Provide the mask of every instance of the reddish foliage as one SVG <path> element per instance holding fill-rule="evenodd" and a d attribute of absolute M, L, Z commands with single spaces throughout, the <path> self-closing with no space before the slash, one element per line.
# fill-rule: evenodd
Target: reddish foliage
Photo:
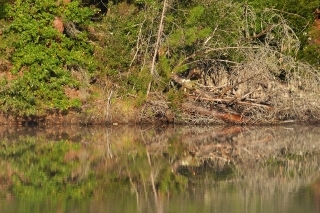
<path fill-rule="evenodd" d="M 60 17 L 55 17 L 54 21 L 53 22 L 54 28 L 56 29 L 61 33 L 63 33 L 64 29 L 64 25 Z"/>
<path fill-rule="evenodd" d="M 317 9 L 315 12 L 315 19 L 313 23 L 312 28 L 309 33 L 310 33 L 311 37 L 310 40 L 310 44 L 313 44 L 320 45 L 320 9 Z"/>

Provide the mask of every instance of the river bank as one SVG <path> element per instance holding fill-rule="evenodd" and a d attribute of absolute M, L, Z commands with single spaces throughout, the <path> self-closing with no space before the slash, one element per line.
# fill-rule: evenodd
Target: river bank
<path fill-rule="evenodd" d="M 301 6 L 297 12 L 295 5 L 287 8 L 288 12 L 272 8 L 251 1 L 246 4 L 236 1 L 197 0 L 189 4 L 168 2 L 141 2 L 111 1 L 105 14 L 98 14 L 96 10 L 79 1 L 56 2 L 52 0 L 45 3 L 28 0 L 29 3 L 14 2 L 0 3 L 4 9 L 0 11 L 0 124 L 37 125 L 64 124 L 90 125 L 97 124 L 127 124 L 166 123 L 199 125 L 230 124 L 253 125 L 291 123 L 314 123 L 320 121 L 320 92 L 318 28 L 319 18 L 316 3 Z"/>

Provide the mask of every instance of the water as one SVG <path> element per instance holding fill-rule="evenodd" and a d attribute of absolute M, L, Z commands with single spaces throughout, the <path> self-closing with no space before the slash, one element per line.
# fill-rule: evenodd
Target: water
<path fill-rule="evenodd" d="M 66 127 L 56 126 L 48 128 L 1 127 L 0 132 L 0 212 L 49 212 L 120 212 L 143 212 L 174 213 L 178 212 L 191 213 L 196 212 L 271 213 L 320 212 L 320 127 L 295 125 L 291 126 L 245 127 L 238 126 L 190 127 L 181 126 L 143 127 L 122 126 L 104 127 Z"/>

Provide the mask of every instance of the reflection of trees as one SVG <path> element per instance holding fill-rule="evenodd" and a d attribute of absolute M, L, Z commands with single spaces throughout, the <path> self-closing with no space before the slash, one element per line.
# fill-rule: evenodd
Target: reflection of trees
<path fill-rule="evenodd" d="M 125 180 L 126 184 L 130 184 L 131 188 L 135 193 L 137 201 L 137 206 L 140 211 L 143 211 L 143 207 L 148 208 L 152 208 L 156 207 L 157 212 L 163 212 L 163 196 L 168 193 L 174 193 L 181 192 L 186 186 L 186 178 L 178 173 L 173 173 L 171 169 L 171 164 L 169 158 L 161 154 L 150 153 L 142 143 L 130 141 L 124 145 L 121 140 L 118 142 L 112 143 L 112 147 L 117 147 L 113 149 L 116 154 L 112 157 L 106 159 L 106 165 L 110 165 L 109 161 L 113 161 L 113 166 L 106 169 L 108 174 L 107 181 L 112 182 L 112 184 L 119 184 L 119 179 Z M 113 177 L 117 177 L 116 179 L 108 178 L 108 176 Z"/>
<path fill-rule="evenodd" d="M 320 161 L 318 156 L 320 144 L 319 138 L 320 128 L 316 127 L 263 127 L 258 128 L 238 126 L 228 127 L 188 127 L 172 126 L 167 128 L 133 127 L 129 128 L 117 126 L 110 128 L 95 127 L 91 128 L 75 128 L 35 129 L 21 129 L 15 132 L 10 129 L 0 130 L 2 138 L 2 150 L 12 150 L 8 152 L 2 151 L 0 162 L 2 168 L 7 168 L 5 172 L 0 173 L 0 184 L 3 189 L 10 190 L 16 179 L 20 180 L 19 184 L 37 185 L 31 182 L 39 179 L 26 178 L 30 165 L 27 161 L 26 152 L 34 159 L 34 165 L 39 166 L 33 172 L 41 172 L 46 171 L 48 181 L 41 184 L 51 184 L 53 179 L 57 180 L 54 186 L 63 189 L 75 187 L 80 192 L 79 197 L 84 196 L 103 197 L 106 193 L 125 188 L 128 193 L 134 194 L 138 211 L 142 212 L 156 208 L 158 212 L 164 212 L 170 198 L 180 193 L 195 193 L 197 202 L 204 202 L 210 206 L 210 199 L 221 200 L 220 195 L 214 193 L 211 188 L 205 188 L 206 184 L 220 183 L 226 180 L 235 184 L 236 189 L 247 196 L 238 198 L 248 200 L 257 198 L 257 194 L 267 197 L 277 192 L 280 183 L 283 191 L 297 191 L 297 181 L 304 183 L 310 182 L 316 177 Z M 286 194 L 282 199 L 289 199 Z M 199 184 L 205 187 L 194 187 Z M 31 154 L 38 149 L 36 155 Z"/>
<path fill-rule="evenodd" d="M 146 127 L 131 129 L 119 127 L 106 130 L 109 136 L 108 147 L 105 152 L 110 152 L 110 145 L 114 156 L 106 160 L 113 160 L 118 176 L 129 179 L 128 183 L 136 193 L 137 202 L 141 208 L 151 206 L 158 206 L 160 212 L 165 202 L 169 202 L 166 197 L 182 190 L 190 190 L 193 184 L 204 181 L 206 183 L 213 183 L 218 181 L 231 180 L 237 182 L 237 189 L 248 195 L 240 198 L 249 200 L 261 195 L 267 197 L 279 191 L 279 183 L 283 184 L 282 188 L 284 195 L 283 199 L 289 199 L 285 192 L 298 190 L 297 180 L 302 184 L 312 180 L 318 174 L 314 173 L 320 164 L 316 154 L 319 150 L 314 148 L 320 145 L 318 139 L 320 132 L 318 127 L 270 127 L 258 128 L 237 126 L 231 127 L 179 127 L 151 128 Z M 215 195 L 203 188 L 205 194 L 209 194 L 211 200 Z M 114 170 L 110 167 L 108 171 Z M 214 199 L 219 200 L 219 196 Z"/>

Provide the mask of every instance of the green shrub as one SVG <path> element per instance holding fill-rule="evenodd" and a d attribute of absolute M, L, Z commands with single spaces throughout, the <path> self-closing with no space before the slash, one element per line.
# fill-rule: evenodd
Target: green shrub
<path fill-rule="evenodd" d="M 11 73 L 7 73 L 6 78 L 0 82 L 1 86 L 0 96 L 1 110 L 7 112 L 19 115 L 39 115 L 43 114 L 48 110 L 55 110 L 59 111 L 74 108 L 79 108 L 81 104 L 79 100 L 65 96 L 65 88 L 79 88 L 83 82 L 73 77 L 72 72 L 84 71 L 93 73 L 95 66 L 95 61 L 93 57 L 93 48 L 88 42 L 87 34 L 84 29 L 86 25 L 90 24 L 90 18 L 94 13 L 93 9 L 81 7 L 80 2 L 76 1 L 66 4 L 59 4 L 54 0 L 18 0 L 8 9 L 7 19 L 11 20 L 2 38 L 6 45 L 6 50 L 12 50 L 7 59 L 12 63 L 13 67 Z M 68 36 L 59 32 L 54 28 L 53 23 L 56 16 L 61 18 L 65 24 L 71 21 L 80 29 L 76 37 Z"/>
<path fill-rule="evenodd" d="M 96 182 L 92 175 L 92 172 L 75 175 L 75 171 L 84 169 L 83 162 L 87 159 L 79 159 L 78 157 L 68 160 L 68 155 L 77 154 L 81 148 L 81 145 L 67 141 L 45 141 L 41 138 L 36 138 L 28 137 L 18 142 L 1 141 L 0 144 L 1 149 L 0 154 L 0 162 L 5 162 L 15 171 L 12 175 L 8 176 L 9 181 L 11 185 L 10 189 L 15 196 L 29 196 L 30 199 L 42 199 L 48 196 L 66 196 L 69 198 L 82 198 L 84 194 L 88 196 L 93 192 Z"/>

